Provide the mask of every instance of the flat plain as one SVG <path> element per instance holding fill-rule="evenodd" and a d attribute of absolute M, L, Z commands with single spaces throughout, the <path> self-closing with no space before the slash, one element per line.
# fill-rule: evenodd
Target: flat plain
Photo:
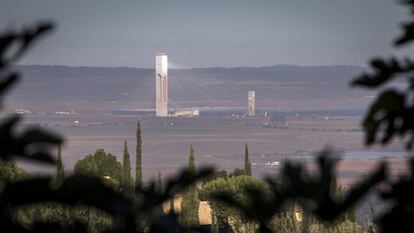
<path fill-rule="evenodd" d="M 80 159 L 100 148 L 117 156 L 119 161 L 122 161 L 123 143 L 127 139 L 133 170 L 135 167 L 136 123 L 139 119 L 142 124 L 143 156 L 143 171 L 145 180 L 154 179 L 159 170 L 165 177 L 174 174 L 187 164 L 189 146 L 194 145 L 197 167 L 206 166 L 211 166 L 231 172 L 237 167 L 243 168 L 243 149 L 245 143 L 249 144 L 250 156 L 253 166 L 253 174 L 258 177 L 277 174 L 280 170 L 281 164 L 287 159 L 303 164 L 311 170 L 315 170 L 314 155 L 323 150 L 328 148 L 334 151 L 345 152 L 361 153 L 361 157 L 355 156 L 351 158 L 344 157 L 340 163 L 338 172 L 340 181 L 343 185 L 348 185 L 357 181 L 375 167 L 380 161 L 385 159 L 390 162 L 393 175 L 406 171 L 405 158 L 399 156 L 404 149 L 398 141 L 386 147 L 379 147 L 367 148 L 363 142 L 363 133 L 360 126 L 361 117 L 288 117 L 276 126 L 271 126 L 251 124 L 252 120 L 231 118 L 210 118 L 188 119 L 166 118 L 161 121 L 151 117 L 123 116 L 108 114 L 95 114 L 26 114 L 25 119 L 25 125 L 37 124 L 62 135 L 67 139 L 63 148 L 64 165 L 68 172 L 72 171 L 75 161 Z M 386 152 L 386 159 L 382 156 L 365 157 L 363 152 Z M 30 165 L 29 170 L 54 172 L 54 168 L 40 167 Z"/>

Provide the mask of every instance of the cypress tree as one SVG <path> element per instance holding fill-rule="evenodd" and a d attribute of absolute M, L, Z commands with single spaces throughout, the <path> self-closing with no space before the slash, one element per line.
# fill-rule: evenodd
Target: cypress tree
<path fill-rule="evenodd" d="M 189 171 L 193 174 L 195 174 L 195 163 L 194 150 L 192 145 L 190 145 L 189 156 L 188 165 Z"/>
<path fill-rule="evenodd" d="M 160 170 L 158 173 L 158 177 L 157 181 L 156 186 L 155 188 L 157 193 L 162 194 L 163 190 L 162 176 Z"/>
<path fill-rule="evenodd" d="M 195 183 L 188 188 L 188 189 L 183 195 L 182 199 L 181 208 L 181 223 L 186 226 L 193 227 L 198 227 L 199 225 L 199 204 L 198 191 Z M 195 173 L 195 162 L 194 151 L 192 146 L 190 146 L 189 156 L 188 163 L 188 168 L 190 172 Z"/>
<path fill-rule="evenodd" d="M 158 194 L 162 194 L 163 192 L 163 186 L 161 173 L 159 170 L 158 174 L 158 178 L 156 183 L 155 190 Z M 163 215 L 164 214 L 163 210 L 163 206 L 162 203 L 159 207 L 158 205 L 155 211 L 155 214 L 159 216 Z"/>
<path fill-rule="evenodd" d="M 344 194 L 343 193 L 341 185 L 339 184 L 336 176 L 332 177 L 332 189 L 331 191 L 334 198 L 338 200 L 342 199 Z M 345 221 L 356 222 L 356 212 L 355 207 L 350 207 L 343 217 L 339 219 L 342 221 Z"/>
<path fill-rule="evenodd" d="M 249 159 L 249 152 L 247 143 L 245 143 L 244 152 L 244 171 L 245 175 L 251 176 L 251 163 Z"/>
<path fill-rule="evenodd" d="M 136 139 L 136 166 L 135 185 L 136 187 L 140 187 L 142 184 L 142 147 L 141 130 L 141 126 L 140 121 L 137 122 Z"/>
<path fill-rule="evenodd" d="M 131 176 L 131 171 L 130 156 L 127 147 L 127 142 L 125 139 L 124 143 L 123 160 L 123 170 L 122 183 L 122 187 L 125 193 L 126 193 L 130 192 L 132 187 Z"/>
<path fill-rule="evenodd" d="M 170 214 L 174 214 L 175 213 L 174 202 L 174 195 L 170 200 L 170 211 L 169 209 Z"/>
<path fill-rule="evenodd" d="M 63 181 L 65 175 L 64 174 L 64 168 L 62 158 L 61 149 L 61 145 L 58 145 L 57 150 L 57 166 L 56 175 L 56 179 L 59 184 Z"/>
<path fill-rule="evenodd" d="M 49 203 L 45 204 L 41 205 L 42 210 L 39 210 L 36 216 L 41 218 L 50 220 L 53 219 L 62 222 L 68 221 L 69 217 L 69 212 L 62 207 L 64 206 L 54 203 Z M 62 155 L 61 145 L 59 144 L 57 147 L 57 158 L 56 179 L 56 185 L 61 185 L 63 182 L 65 176 Z M 39 209 L 39 207 L 35 208 Z"/>
<path fill-rule="evenodd" d="M 217 219 L 217 217 L 213 208 L 211 211 L 211 218 L 210 233 L 219 233 L 219 225 Z"/>

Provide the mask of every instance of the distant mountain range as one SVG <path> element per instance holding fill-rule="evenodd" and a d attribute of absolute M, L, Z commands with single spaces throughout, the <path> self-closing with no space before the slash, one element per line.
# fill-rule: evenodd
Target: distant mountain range
<path fill-rule="evenodd" d="M 286 65 L 277 65 L 268 67 L 203 68 L 181 69 L 169 69 L 169 96 L 172 101 L 195 101 L 199 102 L 206 101 L 232 101 L 236 103 L 245 103 L 248 90 L 256 90 L 256 99 L 267 100 L 336 99 L 362 97 L 367 94 L 361 90 L 350 88 L 349 84 L 351 80 L 363 72 L 365 68 L 353 66 L 319 66 L 309 67 Z M 125 101 L 148 102 L 154 101 L 155 80 L 153 69 L 118 67 L 120 68 L 104 67 L 78 67 L 31 65 L 18 65 L 14 67 L 23 74 L 23 80 L 15 90 L 11 92 L 9 99 L 23 101 L 41 101 L 52 100 L 56 101 L 73 100 L 108 101 Z"/>

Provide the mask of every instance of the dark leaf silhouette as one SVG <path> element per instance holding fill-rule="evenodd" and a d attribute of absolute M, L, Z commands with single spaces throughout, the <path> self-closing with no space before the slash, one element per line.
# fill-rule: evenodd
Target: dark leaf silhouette
<path fill-rule="evenodd" d="M 410 134 L 410 138 L 407 143 L 407 147 L 411 147 L 414 139 L 412 132 L 414 125 L 412 120 L 414 116 L 414 108 L 407 103 L 404 93 L 390 89 L 381 93 L 381 94 L 370 108 L 363 122 L 363 125 L 366 130 L 366 144 L 372 144 L 382 135 L 380 142 L 384 144 L 389 142 L 394 136 L 404 137 L 406 134 Z"/>
<path fill-rule="evenodd" d="M 379 58 L 372 59 L 371 65 L 373 72 L 364 74 L 359 77 L 352 82 L 352 86 L 358 86 L 364 88 L 377 88 L 384 87 L 385 84 L 396 78 L 401 77 L 407 79 L 407 88 L 404 90 L 397 90 L 390 88 L 385 89 L 378 97 L 371 106 L 362 123 L 366 133 L 366 144 L 371 145 L 377 142 L 383 144 L 387 144 L 395 137 L 403 138 L 408 137 L 406 145 L 408 149 L 412 148 L 414 141 L 414 124 L 412 120 L 414 115 L 414 108 L 412 94 L 414 91 L 414 77 L 411 75 L 414 70 L 414 64 L 411 59 L 407 58 L 403 59 L 392 58 L 387 60 Z M 414 20 L 403 25 L 403 34 L 396 42 L 397 46 L 409 43 L 414 37 Z M 410 8 L 412 18 L 414 15 L 414 0 L 401 1 Z"/>
<path fill-rule="evenodd" d="M 51 163 L 54 163 L 55 161 L 54 157 L 47 152 L 50 146 L 56 145 L 62 143 L 62 139 L 56 135 L 52 133 L 39 129 L 34 128 L 28 129 L 18 135 L 16 132 L 17 125 L 21 118 L 17 116 L 12 116 L 4 120 L 0 125 L 0 139 L 2 142 L 0 145 L 0 159 L 8 160 L 14 157 L 21 157 L 34 160 Z"/>
<path fill-rule="evenodd" d="M 369 88 L 376 88 L 390 81 L 394 78 L 414 68 L 414 63 L 408 58 L 403 61 L 400 61 L 395 58 L 388 59 L 388 61 L 380 58 L 376 58 L 371 61 L 371 66 L 374 72 L 361 75 L 361 76 L 353 81 L 351 85 L 358 86 Z"/>
<path fill-rule="evenodd" d="M 406 145 L 407 150 L 411 150 L 414 143 L 414 107 L 413 103 L 414 83 L 414 78 L 412 74 L 414 70 L 413 62 L 410 59 L 398 60 L 394 58 L 387 62 L 381 59 L 377 59 L 371 64 L 375 74 L 364 74 L 353 82 L 354 85 L 366 88 L 375 88 L 382 87 L 387 82 L 396 77 L 402 77 L 406 78 L 407 86 L 406 90 L 398 90 L 390 88 L 384 90 L 377 98 L 370 108 L 364 119 L 363 124 L 366 135 L 366 144 L 371 145 L 377 143 L 386 144 L 396 137 L 407 139 Z M 388 190 L 381 193 L 384 200 L 391 204 L 391 208 L 379 220 L 381 232 L 412 232 L 412 220 L 414 216 L 414 160 L 410 160 L 411 172 L 410 176 L 401 177 L 391 182 Z M 395 42 L 396 46 L 405 45 L 412 42 L 414 38 L 414 20 L 402 25 L 403 33 Z M 407 0 L 402 2 L 410 8 L 412 18 L 414 17 L 414 0 Z"/>
<path fill-rule="evenodd" d="M 33 160 L 51 163 L 55 162 L 54 158 L 48 152 L 50 147 L 62 143 L 62 139 L 56 135 L 40 129 L 33 128 L 25 130 L 22 134 L 17 134 L 16 129 L 20 120 L 19 116 L 11 116 L 0 123 L 0 141 L 2 142 L 0 146 L 0 159 L 5 160 L 9 160 L 15 157 L 21 157 Z M 40 23 L 32 27 L 28 27 L 16 32 L 8 32 L 0 36 L 0 97 L 18 81 L 19 77 L 18 73 L 11 71 L 9 66 L 24 54 L 32 45 L 40 37 L 53 29 L 53 24 L 48 22 Z"/>
<path fill-rule="evenodd" d="M 412 20 L 411 22 L 405 23 L 402 25 L 403 33 L 395 42 L 395 45 L 398 46 L 404 45 L 410 42 L 414 39 L 414 23 Z M 401 2 L 409 7 L 411 11 L 411 16 L 414 16 L 414 1 L 412 0 L 403 0 Z"/>
<path fill-rule="evenodd" d="M 411 174 L 407 177 L 401 177 L 399 180 L 392 184 L 390 190 L 386 191 L 382 193 L 384 200 L 389 200 L 392 205 L 391 209 L 382 217 L 380 221 L 383 232 L 408 232 L 412 231 L 412 220 L 414 217 L 414 160 L 411 160 L 410 163 Z"/>
<path fill-rule="evenodd" d="M 31 47 L 36 40 L 46 33 L 51 31 L 53 28 L 53 24 L 49 22 L 42 22 L 44 23 L 39 23 L 33 27 L 29 27 L 24 29 L 20 32 L 10 32 L 3 34 L 0 38 L 0 68 L 1 68 L 15 62 L 18 59 Z M 17 44 L 18 48 L 11 54 L 8 54 L 8 49 Z"/>
<path fill-rule="evenodd" d="M 7 90 L 9 90 L 15 84 L 19 81 L 19 75 L 16 73 L 11 73 L 6 76 L 7 77 L 1 78 L 0 83 L 0 95 L 3 96 Z"/>

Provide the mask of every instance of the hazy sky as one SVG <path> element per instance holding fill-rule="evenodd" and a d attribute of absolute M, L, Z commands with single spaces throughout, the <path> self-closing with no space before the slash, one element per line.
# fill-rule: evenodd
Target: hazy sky
<path fill-rule="evenodd" d="M 177 67 L 246 66 L 264 66 L 278 64 L 317 65 L 365 65 L 368 58 L 374 55 L 389 55 L 394 51 L 389 42 L 399 34 L 398 24 L 407 18 L 408 10 L 397 4 L 398 0 L 155 0 L 141 1 L 101 0 L 0 0 L 0 30 L 28 24 L 43 19 L 53 19 L 58 25 L 57 30 L 46 39 L 40 42 L 21 63 L 28 64 L 53 64 L 77 66 L 111 66 L 154 67 L 155 52 L 167 52 L 172 65 Z"/>

